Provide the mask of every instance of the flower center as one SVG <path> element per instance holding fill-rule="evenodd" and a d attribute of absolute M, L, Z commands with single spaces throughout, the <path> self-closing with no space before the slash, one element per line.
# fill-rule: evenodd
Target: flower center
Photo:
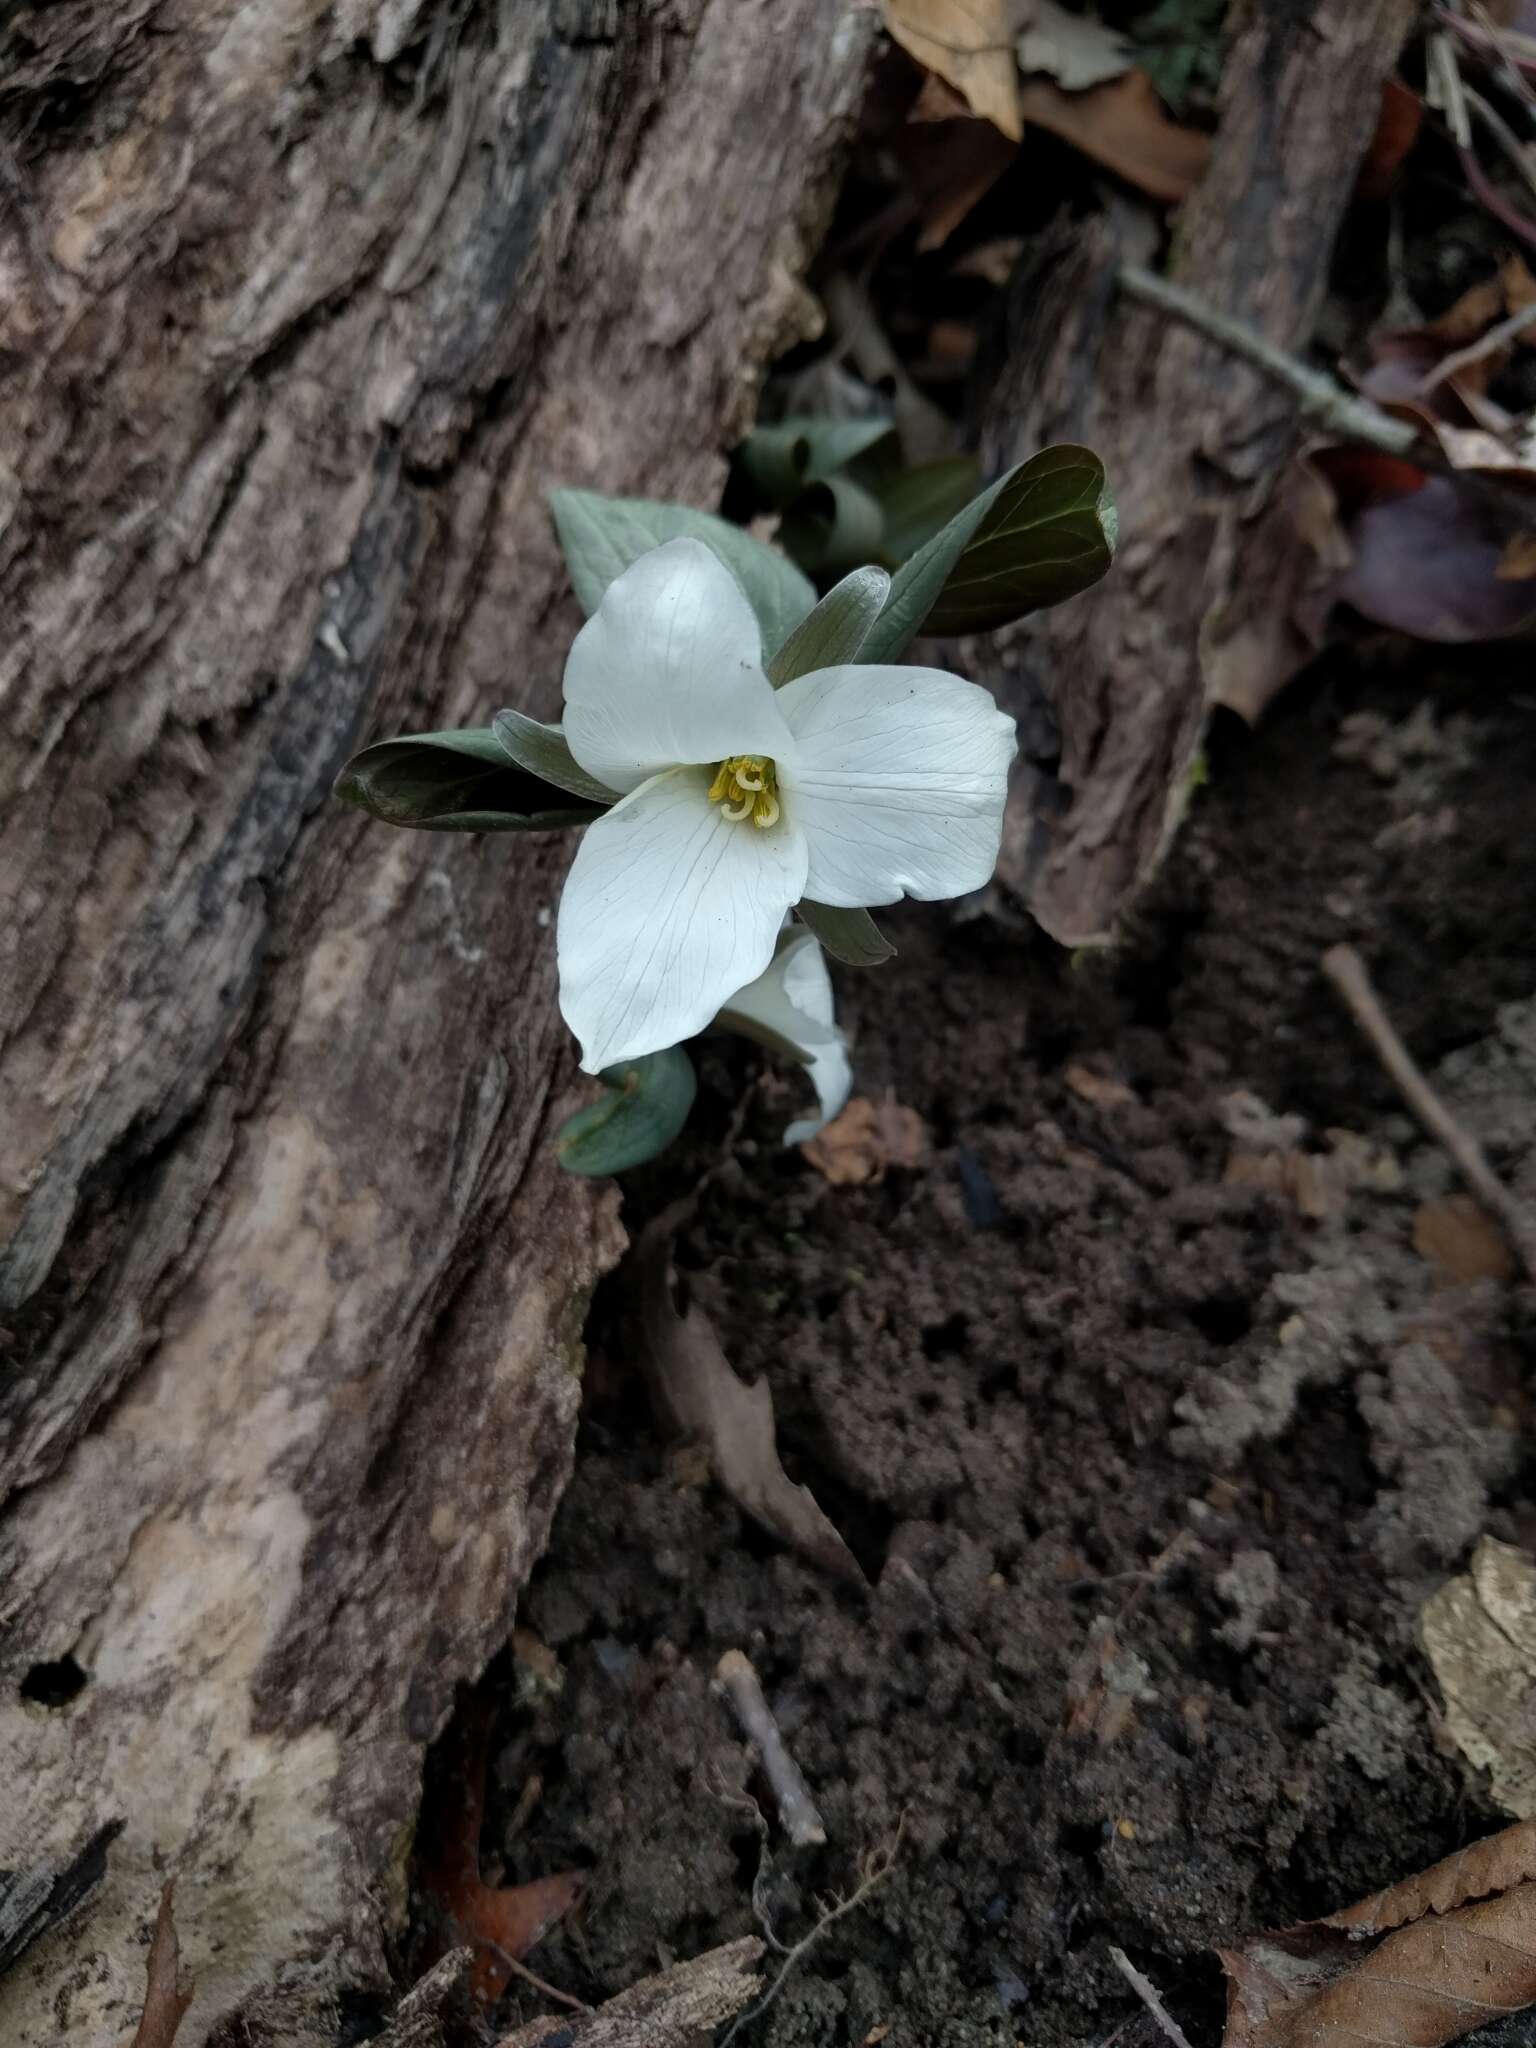
<path fill-rule="evenodd" d="M 771 758 L 753 755 L 742 755 L 727 758 L 719 764 L 708 793 L 710 802 L 721 802 L 725 817 L 737 822 L 751 821 L 758 828 L 767 829 L 778 821 L 782 810 L 776 791 L 776 768 Z"/>

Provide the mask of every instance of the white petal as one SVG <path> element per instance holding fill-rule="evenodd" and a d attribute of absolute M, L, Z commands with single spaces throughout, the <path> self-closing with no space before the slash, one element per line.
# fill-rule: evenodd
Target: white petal
<path fill-rule="evenodd" d="M 656 773 L 678 765 L 715 763 L 734 754 L 762 754 L 777 759 L 788 751 L 790 737 L 763 669 L 760 628 L 735 578 L 703 542 L 680 537 L 644 554 L 609 585 L 596 611 L 573 642 L 564 676 L 564 735 L 579 766 L 608 786 L 626 793 Z"/>
<path fill-rule="evenodd" d="M 954 896 L 982 886 L 993 872 L 999 848 L 1009 765 L 1016 750 L 1015 724 L 984 689 L 938 670 L 870 665 L 815 671 L 782 687 L 776 697 L 796 742 L 778 774 L 786 815 L 809 843 L 808 897 L 838 907 L 864 907 L 894 902 L 904 893 L 927 901 Z"/>
<path fill-rule="evenodd" d="M 818 1098 L 818 1112 L 815 1116 L 791 1121 L 784 1131 L 783 1142 L 786 1147 L 802 1144 L 814 1137 L 843 1110 L 851 1095 L 852 1073 L 846 1037 L 840 1032 L 834 1044 L 817 1049 L 808 1065 L 809 1076 Z"/>
<path fill-rule="evenodd" d="M 561 1013 L 582 1044 L 582 1066 L 589 1072 L 678 1043 L 706 1026 L 726 999 L 767 966 L 785 911 L 805 892 L 805 841 L 784 822 L 767 831 L 732 820 L 707 799 L 709 770 L 677 769 L 647 781 L 588 828 L 561 896 L 557 935 Z"/>
<path fill-rule="evenodd" d="M 791 1122 L 783 1135 L 786 1147 L 804 1142 L 818 1133 L 847 1103 L 852 1077 L 846 1035 L 835 1024 L 831 982 L 819 942 L 802 926 L 781 933 L 771 965 L 750 985 L 733 995 L 716 1020 L 720 1026 L 738 1030 L 805 1065 L 818 1096 L 819 1115 Z"/>

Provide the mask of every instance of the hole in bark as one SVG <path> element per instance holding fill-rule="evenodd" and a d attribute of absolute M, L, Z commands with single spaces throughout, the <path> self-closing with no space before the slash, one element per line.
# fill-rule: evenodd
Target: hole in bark
<path fill-rule="evenodd" d="M 60 1660 L 37 1663 L 29 1669 L 20 1687 L 20 1694 L 23 1699 L 50 1709 L 62 1708 L 77 1698 L 88 1682 L 88 1675 L 71 1654 Z"/>

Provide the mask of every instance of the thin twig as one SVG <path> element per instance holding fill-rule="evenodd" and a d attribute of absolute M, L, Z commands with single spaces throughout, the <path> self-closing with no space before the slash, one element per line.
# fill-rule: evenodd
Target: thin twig
<path fill-rule="evenodd" d="M 1129 296 L 1164 310 L 1253 364 L 1295 393 L 1303 415 L 1315 419 L 1328 433 L 1372 447 L 1452 484 L 1527 530 L 1531 521 L 1531 499 L 1494 476 L 1456 466 L 1427 432 L 1346 391 L 1333 378 L 1279 349 L 1250 327 L 1208 305 L 1201 297 L 1135 264 L 1120 264 L 1116 281 Z"/>
<path fill-rule="evenodd" d="M 1463 86 L 1467 105 L 1498 144 L 1529 190 L 1536 194 L 1536 172 L 1528 158 L 1526 147 L 1491 103 L 1470 86 Z"/>
<path fill-rule="evenodd" d="M 513 1974 L 524 1981 L 541 1995 L 570 2010 L 585 2012 L 593 2009 L 574 1995 L 561 1990 L 539 1976 L 524 1963 L 498 1944 L 476 1937 Z"/>
<path fill-rule="evenodd" d="M 1119 1970 L 1174 2048 L 1190 2048 L 1190 2043 L 1182 2030 L 1168 2013 L 1157 1991 L 1119 1947 L 1110 1946 L 1109 1955 L 1115 1966 Z"/>
<path fill-rule="evenodd" d="M 757 1673 L 744 1653 L 733 1648 L 720 1658 L 715 1675 L 727 1694 L 744 1732 L 756 1747 L 777 1802 L 781 1822 L 795 1847 L 825 1844 L 826 1830 L 807 1783 L 790 1753 L 764 1695 Z"/>
<path fill-rule="evenodd" d="M 1381 1005 L 1363 960 L 1352 946 L 1338 944 L 1323 955 L 1322 967 L 1411 1111 L 1453 1160 L 1482 1207 L 1501 1223 L 1531 1278 L 1536 1281 L 1536 1225 L 1495 1174 L 1480 1144 L 1456 1120 L 1412 1058 Z"/>
<path fill-rule="evenodd" d="M 861 1866 L 859 1884 L 847 1898 L 823 1904 L 819 1917 L 806 1935 L 789 1950 L 767 1991 L 757 2004 L 737 2016 L 721 2039 L 718 2048 L 727 2048 L 741 2028 L 761 2015 L 774 2001 L 791 1971 L 805 1954 L 831 1926 L 861 1905 L 894 1870 L 905 1821 L 903 1815 L 889 1844 L 870 1853 Z"/>
<path fill-rule="evenodd" d="M 1137 264 L 1120 264 L 1116 281 L 1127 295 L 1170 313 L 1254 365 L 1295 393 L 1303 412 L 1330 432 L 1375 447 L 1385 453 L 1423 465 L 1431 456 L 1417 427 L 1344 390 L 1331 376 L 1302 362 L 1272 344 L 1246 324 L 1218 311 L 1197 295 Z"/>
<path fill-rule="evenodd" d="M 1441 384 L 1503 349 L 1536 323 L 1536 299 L 1491 327 L 1475 341 L 1447 355 L 1429 370 L 1417 385 L 1417 397 L 1426 397 Z"/>

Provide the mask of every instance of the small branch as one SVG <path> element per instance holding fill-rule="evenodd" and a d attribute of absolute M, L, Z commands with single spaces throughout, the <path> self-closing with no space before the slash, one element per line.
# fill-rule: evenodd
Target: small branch
<path fill-rule="evenodd" d="M 1369 446 L 1453 484 L 1525 531 L 1531 526 L 1532 500 L 1494 476 L 1454 466 L 1431 434 L 1346 391 L 1332 377 L 1277 348 L 1251 328 L 1212 307 L 1196 295 L 1136 264 L 1121 264 L 1116 279 L 1125 294 L 1167 312 L 1227 348 L 1287 387 L 1299 399 L 1301 412 L 1334 435 Z"/>
<path fill-rule="evenodd" d="M 588 2013 L 592 2008 L 572 1994 L 562 1991 L 535 1973 L 524 1963 L 498 1944 L 488 1941 L 484 1944 L 509 1971 L 544 1997 L 569 2010 Z"/>
<path fill-rule="evenodd" d="M 827 1838 L 824 1824 L 803 1776 L 789 1752 L 765 1698 L 757 1674 L 749 1659 L 739 1650 L 729 1650 L 720 1659 L 715 1676 L 728 1695 L 744 1733 L 756 1747 L 777 1802 L 781 1822 L 795 1847 L 824 1844 Z"/>
<path fill-rule="evenodd" d="M 805 1954 L 831 1926 L 863 1904 L 894 1868 L 904 1825 L 904 1816 L 889 1844 L 870 1853 L 861 1866 L 859 1884 L 847 1898 L 823 1904 L 819 1917 L 805 1936 L 788 1951 L 768 1990 L 757 2004 L 738 2016 L 720 2040 L 719 2048 L 727 2048 L 742 2027 L 762 2014 L 774 2001 L 791 1971 Z"/>
<path fill-rule="evenodd" d="M 1163 310 L 1221 344 L 1290 389 L 1299 400 L 1302 412 L 1328 431 L 1426 467 L 1434 457 L 1416 427 L 1347 392 L 1333 378 L 1272 345 L 1249 326 L 1216 310 L 1196 295 L 1137 264 L 1121 264 L 1116 280 L 1126 295 Z"/>
<path fill-rule="evenodd" d="M 1352 946 L 1337 945 L 1324 954 L 1321 965 L 1410 1110 L 1455 1163 L 1482 1207 L 1501 1223 L 1530 1276 L 1536 1281 L 1536 1226 L 1494 1173 L 1480 1144 L 1457 1121 L 1420 1070 L 1382 1008 L 1362 959 Z"/>
<path fill-rule="evenodd" d="M 1170 2043 L 1176 2048 L 1191 2048 L 1186 2035 L 1168 2013 L 1157 1991 L 1150 1982 L 1135 1966 L 1121 1949 L 1111 1945 L 1108 1953 L 1115 1966 L 1125 1978 Z"/>
<path fill-rule="evenodd" d="M 1441 384 L 1508 346 L 1536 323 L 1536 299 L 1491 327 L 1476 340 L 1442 358 L 1419 382 L 1416 393 L 1421 398 L 1429 395 Z"/>

